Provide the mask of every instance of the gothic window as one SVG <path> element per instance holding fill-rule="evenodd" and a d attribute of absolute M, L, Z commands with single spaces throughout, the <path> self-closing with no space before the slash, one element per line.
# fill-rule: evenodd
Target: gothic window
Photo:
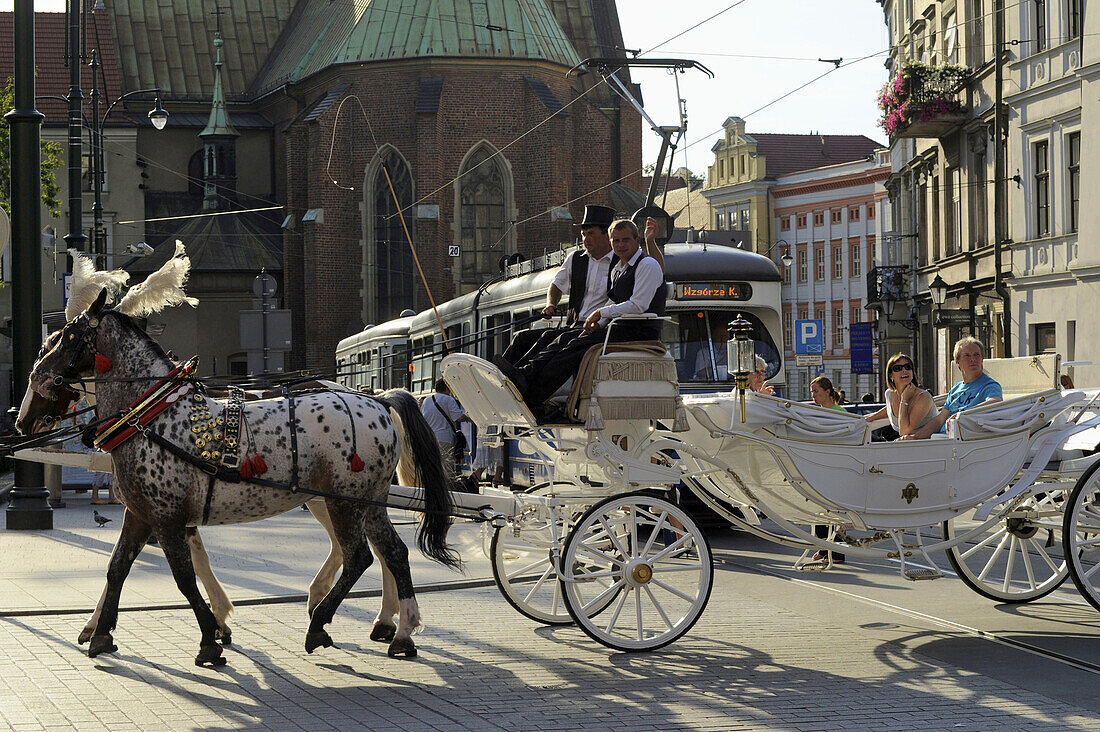
<path fill-rule="evenodd" d="M 415 295 L 417 279 L 414 262 L 394 198 L 395 192 L 411 234 L 414 220 L 409 209 L 413 201 L 413 182 L 409 166 L 395 149 L 389 148 L 382 155 L 382 165 L 378 165 L 372 181 L 373 199 L 373 220 L 370 224 L 374 242 L 374 270 L 376 307 L 379 322 L 395 318 L 405 309 L 415 309 Z M 387 170 L 393 185 L 392 193 L 386 177 Z"/>
<path fill-rule="evenodd" d="M 499 160 L 489 148 L 483 146 L 467 158 L 460 176 L 458 244 L 460 248 L 460 280 L 464 283 L 482 283 L 497 272 L 497 259 L 506 252 L 505 229 L 506 175 Z"/>

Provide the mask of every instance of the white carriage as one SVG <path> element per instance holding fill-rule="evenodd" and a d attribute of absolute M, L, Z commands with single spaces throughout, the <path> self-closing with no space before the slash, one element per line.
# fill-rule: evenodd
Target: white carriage
<path fill-rule="evenodd" d="M 1071 575 L 1089 602 L 1100 609 L 1100 455 L 1073 450 L 1074 440 L 1093 448 L 1100 439 L 1100 392 L 1050 388 L 972 409 L 950 421 L 948 434 L 934 439 L 885 443 L 870 442 L 870 425 L 860 416 L 749 392 L 679 397 L 674 374 L 663 372 L 664 356 L 644 347 L 628 354 L 595 349 L 577 379 L 569 402 L 570 424 L 538 425 L 512 385 L 494 365 L 470 355 L 453 355 L 443 361 L 443 376 L 481 431 L 516 440 L 554 465 L 555 481 L 523 493 L 494 492 L 514 501 L 488 547 L 496 581 L 510 603 L 528 617 L 548 624 L 576 621 L 587 634 L 607 646 L 629 650 L 658 648 L 688 632 L 705 607 L 714 573 L 709 545 L 693 519 L 668 498 L 671 488 L 684 485 L 729 522 L 775 542 L 804 550 L 798 568 L 826 568 L 808 558 L 816 549 L 893 560 L 908 580 L 935 579 L 944 574 L 933 555 L 944 551 L 955 572 L 973 589 L 999 601 L 1022 602 L 1045 596 Z M 827 538 L 815 537 L 814 524 L 830 527 Z"/>

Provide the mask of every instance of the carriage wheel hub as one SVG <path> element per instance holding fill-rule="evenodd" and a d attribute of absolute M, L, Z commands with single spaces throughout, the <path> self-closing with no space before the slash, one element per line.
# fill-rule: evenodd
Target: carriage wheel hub
<path fill-rule="evenodd" d="M 639 562 L 632 567 L 630 571 L 630 576 L 635 584 L 642 585 L 647 583 L 652 579 L 653 575 L 652 567 L 648 564 L 643 562 Z"/>
<path fill-rule="evenodd" d="M 1009 532 L 1015 536 L 1022 539 L 1031 539 L 1038 531 L 1038 527 L 1027 518 L 1016 517 L 1012 517 L 1006 520 L 1006 527 Z"/>

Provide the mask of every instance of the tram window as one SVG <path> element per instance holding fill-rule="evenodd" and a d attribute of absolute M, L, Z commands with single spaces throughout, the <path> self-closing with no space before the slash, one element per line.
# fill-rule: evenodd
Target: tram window
<path fill-rule="evenodd" d="M 728 323 L 736 318 L 738 313 L 754 327 L 751 336 L 755 343 L 756 353 L 768 363 L 765 378 L 773 378 L 779 371 L 781 365 L 778 351 L 772 338 L 758 317 L 750 313 L 738 310 L 690 310 L 671 313 L 674 322 L 665 324 L 663 338 L 676 361 L 679 380 L 683 382 L 696 382 L 709 383 L 733 381 L 727 367 Z"/>

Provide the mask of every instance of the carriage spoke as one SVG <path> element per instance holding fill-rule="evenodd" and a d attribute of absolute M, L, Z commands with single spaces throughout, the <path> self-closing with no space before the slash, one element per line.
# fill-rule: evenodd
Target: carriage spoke
<path fill-rule="evenodd" d="M 699 563 L 687 564 L 663 565 L 659 567 L 652 567 L 653 574 L 691 571 L 698 571 L 704 568 L 700 561 Z"/>
<path fill-rule="evenodd" d="M 1005 569 L 1002 589 L 1006 593 L 1008 593 L 1011 585 L 1011 581 L 1015 564 L 1016 549 L 1019 544 L 1018 538 L 1008 533 L 1009 545 L 1007 556 L 1007 564 Z"/>
<path fill-rule="evenodd" d="M 690 603 L 694 601 L 695 598 L 687 594 L 672 586 L 653 578 L 652 582 L 668 592 L 677 596 Z"/>
<path fill-rule="evenodd" d="M 647 556 L 651 550 L 660 533 L 665 527 L 667 516 L 667 512 L 663 512 L 652 527 L 650 535 L 643 550 L 638 556 Z"/>
<path fill-rule="evenodd" d="M 644 640 L 644 625 L 642 615 L 642 611 L 641 592 L 634 592 L 635 600 L 636 630 L 637 630 L 636 639 L 640 641 Z"/>
<path fill-rule="evenodd" d="M 578 553 L 583 551 L 596 558 L 604 561 L 611 565 L 617 565 L 622 563 L 620 559 L 607 554 L 586 543 L 581 543 L 577 548 Z"/>
<path fill-rule="evenodd" d="M 506 577 L 510 582 L 515 579 L 526 575 L 548 560 L 541 558 L 517 570 L 507 574 Z M 547 571 L 552 571 L 552 567 Z"/>
<path fill-rule="evenodd" d="M 1100 564 L 1094 564 L 1091 568 L 1083 572 L 1082 575 L 1085 578 L 1091 578 L 1093 574 L 1100 570 Z"/>
<path fill-rule="evenodd" d="M 606 521 L 603 517 L 600 517 L 599 523 L 605 534 L 616 550 L 618 550 L 621 556 L 626 557 L 630 556 L 627 550 L 623 547 L 617 534 L 611 530 Z M 637 532 L 635 527 L 632 535 L 636 536 Z"/>
<path fill-rule="evenodd" d="M 1089 548 L 1100 544 L 1100 534 L 1094 538 L 1090 539 L 1082 539 L 1075 542 L 1075 545 L 1079 548 Z M 1079 531 L 1082 531 L 1079 526 Z"/>
<path fill-rule="evenodd" d="M 655 609 L 659 613 L 667 628 L 671 630 L 674 627 L 664 610 L 662 605 L 658 601 L 656 597 L 650 588 L 646 585 L 645 590 L 650 599 Z"/>
<path fill-rule="evenodd" d="M 1037 553 L 1051 570 L 1056 573 L 1061 572 L 1061 567 L 1053 561 L 1045 547 L 1033 537 L 1027 541 L 1034 546 Z"/>
<path fill-rule="evenodd" d="M 586 612 L 597 606 L 610 595 L 618 590 L 624 583 L 620 580 L 614 583 L 597 596 L 582 605 L 582 609 Z"/>
<path fill-rule="evenodd" d="M 680 538 L 673 543 L 663 549 L 655 555 L 651 557 L 649 561 L 654 562 L 660 561 L 664 559 L 674 552 L 687 548 L 691 541 L 691 536 L 688 534 L 683 534 Z M 642 556 L 647 556 L 648 553 Z"/>
<path fill-rule="evenodd" d="M 1006 545 L 1012 536 L 1006 532 L 1000 543 L 994 550 L 991 556 L 983 568 L 982 572 L 978 576 L 979 580 L 984 581 L 993 567 L 997 560 L 1003 552 Z"/>
<path fill-rule="evenodd" d="M 613 631 L 620 614 L 625 606 L 629 593 L 629 589 L 627 592 L 623 592 L 610 617 L 605 627 L 605 631 L 609 636 L 613 635 Z"/>
<path fill-rule="evenodd" d="M 524 599 L 525 602 L 530 603 L 535 594 L 541 589 L 547 579 L 551 577 L 554 574 L 552 566 L 549 566 L 534 584 L 532 588 Z"/>
<path fill-rule="evenodd" d="M 986 547 L 990 543 L 998 538 L 1000 534 L 993 533 L 964 552 L 959 552 L 960 558 L 965 559 L 969 558 L 970 555 Z"/>

